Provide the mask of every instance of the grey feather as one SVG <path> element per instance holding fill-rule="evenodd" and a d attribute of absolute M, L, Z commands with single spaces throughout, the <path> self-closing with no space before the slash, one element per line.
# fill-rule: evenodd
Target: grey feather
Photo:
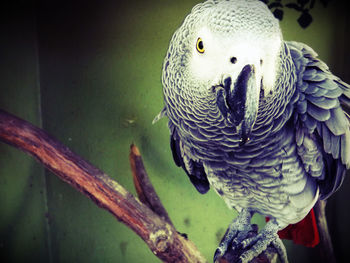
<path fill-rule="evenodd" d="M 315 94 L 320 91 L 320 87 L 318 85 L 312 84 L 314 85 L 310 84 L 312 85 L 305 85 L 305 94 L 309 94 L 310 95 Z"/>
<path fill-rule="evenodd" d="M 326 79 L 326 76 L 323 74 L 319 74 L 316 69 L 312 68 L 311 68 L 307 70 L 306 70 L 303 75 L 303 80 L 308 81 L 318 82 L 322 81 Z"/>
<path fill-rule="evenodd" d="M 348 130 L 346 130 L 346 133 L 341 136 L 341 159 L 343 164 L 345 164 L 347 169 L 349 169 L 350 167 L 350 131 Z"/>
<path fill-rule="evenodd" d="M 323 109 L 311 103 L 309 103 L 307 109 L 307 113 L 311 116 L 318 121 L 325 121 L 329 119 L 330 117 L 330 111 L 326 109 Z"/>
<path fill-rule="evenodd" d="M 305 100 L 301 101 L 303 100 L 299 100 L 297 103 L 297 110 L 299 114 L 305 114 L 307 110 L 307 101 Z"/>
<path fill-rule="evenodd" d="M 334 159 L 338 159 L 340 155 L 340 141 L 341 137 L 339 136 L 331 136 L 331 152 Z"/>
<path fill-rule="evenodd" d="M 307 118 L 304 123 L 305 123 L 305 125 L 308 129 L 310 132 L 311 133 L 313 132 L 316 127 L 317 123 L 317 121 L 313 118 L 309 116 L 308 118 L 307 116 Z"/>
<path fill-rule="evenodd" d="M 307 98 L 307 100 L 316 106 L 320 108 L 328 110 L 330 109 L 337 108 L 339 105 L 339 100 L 337 99 L 332 99 L 324 97 L 317 97 L 311 96 Z"/>
<path fill-rule="evenodd" d="M 152 124 L 154 124 L 164 117 L 166 116 L 166 107 L 164 107 L 158 115 L 153 119 Z"/>
<path fill-rule="evenodd" d="M 325 152 L 330 154 L 331 152 L 331 146 L 332 148 L 331 141 L 331 134 L 328 129 L 326 125 L 323 124 L 322 127 L 322 136 L 324 148 Z"/>
<path fill-rule="evenodd" d="M 339 88 L 331 90 L 330 91 L 329 89 L 325 95 L 325 97 L 330 98 L 337 98 L 341 96 L 343 94 L 341 89 Z"/>
<path fill-rule="evenodd" d="M 253 0 L 209 0 L 196 6 L 173 36 L 164 60 L 162 80 L 165 107 L 155 120 L 168 116 L 171 135 L 171 146 L 175 163 L 183 168 L 198 191 L 204 194 L 211 186 L 229 206 L 240 211 L 248 210 L 270 217 L 282 227 L 300 221 L 308 213 L 319 197 L 327 198 L 338 189 L 350 164 L 350 141 L 349 120 L 343 111 L 344 105 L 350 108 L 350 86 L 332 74 L 325 63 L 318 59 L 315 51 L 303 43 L 283 41 L 278 22 L 264 4 Z"/>
<path fill-rule="evenodd" d="M 330 113 L 331 113 L 331 117 L 325 122 L 330 131 L 336 136 L 339 136 L 346 133 L 347 130 L 349 130 L 349 123 L 342 110 L 340 107 L 336 107 L 336 108 L 331 110 Z"/>
<path fill-rule="evenodd" d="M 305 134 L 303 129 L 299 127 L 298 128 L 296 131 L 296 143 L 299 148 L 302 144 L 304 140 L 304 134 Z"/>
<path fill-rule="evenodd" d="M 298 208 L 304 208 L 308 199 L 313 197 L 315 194 L 317 190 L 313 181 L 309 176 L 307 180 L 304 184 L 304 181 L 302 185 L 301 183 L 300 186 L 304 186 L 300 191 L 293 195 L 290 195 L 290 200 L 293 205 Z"/>

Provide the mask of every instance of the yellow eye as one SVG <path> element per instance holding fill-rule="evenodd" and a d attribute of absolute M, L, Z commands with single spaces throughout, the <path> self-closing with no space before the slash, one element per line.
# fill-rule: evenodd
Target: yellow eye
<path fill-rule="evenodd" d="M 199 53 L 204 53 L 204 51 L 205 51 L 203 42 L 201 38 L 199 38 L 197 39 L 196 48 Z"/>

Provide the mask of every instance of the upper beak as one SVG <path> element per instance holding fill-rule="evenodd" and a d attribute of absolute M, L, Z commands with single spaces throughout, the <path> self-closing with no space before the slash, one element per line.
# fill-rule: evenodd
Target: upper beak
<path fill-rule="evenodd" d="M 231 77 L 226 78 L 223 85 L 226 95 L 225 101 L 226 101 L 225 108 L 220 103 L 224 98 L 219 98 L 219 94 L 223 96 L 222 92 L 217 94 L 217 101 L 220 111 L 229 117 L 236 127 L 241 139 L 241 145 L 245 144 L 249 139 L 253 127 L 256 120 L 259 104 L 260 87 L 257 80 L 254 65 L 245 65 L 233 85 Z"/>
<path fill-rule="evenodd" d="M 248 140 L 256 119 L 257 114 L 258 110 L 258 96 L 259 92 L 256 90 L 260 87 L 257 87 L 256 77 L 255 73 L 254 66 L 250 65 L 246 65 L 242 70 L 237 79 L 234 85 L 233 90 L 233 95 L 234 99 L 232 100 L 234 109 L 233 114 L 237 122 L 241 124 L 239 131 L 241 138 L 241 143 L 244 144 Z"/>

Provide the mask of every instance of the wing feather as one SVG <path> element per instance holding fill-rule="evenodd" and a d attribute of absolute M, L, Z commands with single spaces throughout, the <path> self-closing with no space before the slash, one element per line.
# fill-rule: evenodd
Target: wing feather
<path fill-rule="evenodd" d="M 204 194 L 208 191 L 210 187 L 209 182 L 205 173 L 203 165 L 200 162 L 193 160 L 188 156 L 186 154 L 184 150 L 183 145 L 175 127 L 170 128 L 171 131 L 170 140 L 170 144 L 173 156 L 174 161 L 177 166 L 182 167 L 188 176 L 190 180 L 199 193 Z"/>
<path fill-rule="evenodd" d="M 322 177 L 317 172 L 322 199 L 328 198 L 332 193 L 338 189 L 342 182 L 345 175 L 346 169 L 350 168 L 350 131 L 349 116 L 344 110 L 350 110 L 350 86 L 331 73 L 326 64 L 317 58 L 317 55 L 311 48 L 304 44 L 295 42 L 286 42 L 291 50 L 291 54 L 296 67 L 298 80 L 297 85 L 297 92 L 300 92 L 299 100 L 296 104 L 296 129 L 301 129 L 296 131 L 296 141 L 299 148 L 298 153 L 304 165 L 319 170 L 319 164 L 323 162 L 324 165 Z M 322 158 L 314 158 L 311 164 L 309 156 L 312 151 L 304 140 L 313 140 L 318 149 L 318 153 Z"/>

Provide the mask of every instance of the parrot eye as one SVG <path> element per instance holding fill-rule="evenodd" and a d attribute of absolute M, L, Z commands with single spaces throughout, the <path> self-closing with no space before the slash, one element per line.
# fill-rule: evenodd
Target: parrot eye
<path fill-rule="evenodd" d="M 196 48 L 199 53 L 204 53 L 204 51 L 205 51 L 203 42 L 201 38 L 199 38 L 197 39 Z"/>
<path fill-rule="evenodd" d="M 232 57 L 230 60 L 231 63 L 234 64 L 237 62 L 237 58 L 236 57 Z"/>

